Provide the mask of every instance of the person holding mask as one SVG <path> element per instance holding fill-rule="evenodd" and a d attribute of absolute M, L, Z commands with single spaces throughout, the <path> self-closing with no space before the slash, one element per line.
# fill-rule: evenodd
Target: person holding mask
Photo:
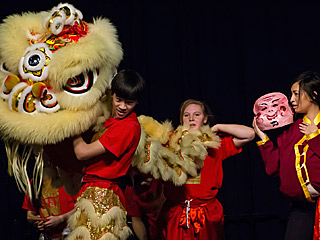
<path fill-rule="evenodd" d="M 320 190 L 320 139 L 319 134 L 320 114 L 319 110 L 320 102 L 320 75 L 316 72 L 307 71 L 300 74 L 291 87 L 291 97 L 290 102 L 296 114 L 301 115 L 292 124 L 288 129 L 284 131 L 278 136 L 275 144 L 271 141 L 265 132 L 261 131 L 257 125 L 256 116 L 253 121 L 253 126 L 257 135 L 261 140 L 257 142 L 268 175 L 279 176 L 281 184 L 280 191 L 284 194 L 289 197 L 291 201 L 290 214 L 286 230 L 285 240 L 309 240 L 313 239 L 316 204 Z"/>
<path fill-rule="evenodd" d="M 255 135 L 253 129 L 246 126 L 234 124 L 216 124 L 211 128 L 212 132 L 217 133 L 220 138 L 220 146 L 217 148 L 209 148 L 207 156 L 204 161 L 204 165 L 198 173 L 196 177 L 188 178 L 187 183 L 179 187 L 170 182 L 164 182 L 164 193 L 166 200 L 162 208 L 161 231 L 161 238 L 170 240 L 185 239 L 217 240 L 224 238 L 223 229 L 224 220 L 223 213 L 223 209 L 216 197 L 218 190 L 221 186 L 223 177 L 222 160 L 241 152 L 241 147 L 253 139 Z M 180 122 L 190 131 L 196 131 L 205 125 L 213 126 L 213 117 L 210 108 L 203 102 L 197 100 L 189 99 L 182 104 L 180 111 Z"/>

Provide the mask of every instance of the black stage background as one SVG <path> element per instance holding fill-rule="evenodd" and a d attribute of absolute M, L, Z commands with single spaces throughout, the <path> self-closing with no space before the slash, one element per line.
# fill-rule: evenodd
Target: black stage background
<path fill-rule="evenodd" d="M 200 0 L 191 2 L 180 0 L 154 0 L 146 1 L 122 0 L 86 1 L 68 1 L 82 11 L 85 21 L 91 22 L 93 17 L 106 16 L 117 28 L 124 51 L 124 57 L 119 69 L 130 68 L 137 70 L 146 79 L 147 89 L 137 109 L 137 113 L 151 116 L 160 121 L 170 119 L 176 127 L 178 123 L 178 110 L 181 102 L 189 97 L 206 101 L 212 108 L 219 123 L 237 123 L 251 126 L 253 116 L 252 109 L 254 101 L 263 94 L 274 91 L 288 93 L 293 79 L 301 72 L 307 70 L 319 70 L 320 64 L 320 17 L 320 1 L 242 1 L 234 2 L 228 1 Z M 251 142 L 243 148 L 242 153 L 224 161 L 224 182 L 218 196 L 224 208 L 226 240 L 259 240 L 268 239 L 279 240 L 283 238 L 288 209 L 288 200 L 278 191 L 279 181 L 266 175 L 262 161 L 255 143 Z M 1 186 L 1 220 L 0 229 L 1 239 L 31 239 L 34 233 L 31 227 L 26 223 L 25 214 L 21 208 L 23 196 L 18 190 L 13 179 L 6 172 L 6 159 L 3 144 L 1 141 L 1 172 L 0 176 Z M 60 1 L 40 1 L 9 1 L 1 8 L 0 19 L 8 15 L 25 11 L 49 10 Z"/>

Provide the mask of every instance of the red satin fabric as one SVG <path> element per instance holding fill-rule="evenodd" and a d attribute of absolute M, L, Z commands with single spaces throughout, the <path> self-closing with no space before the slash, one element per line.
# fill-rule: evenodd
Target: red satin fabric
<path fill-rule="evenodd" d="M 205 217 L 205 212 L 203 207 L 204 205 L 199 207 L 193 208 L 191 208 L 187 215 L 186 212 L 186 208 L 183 209 L 183 212 L 180 218 L 179 222 L 179 226 L 183 227 L 184 228 L 188 228 L 188 225 L 193 225 L 195 233 L 196 234 L 198 234 L 200 230 L 200 228 L 204 226 L 206 218 Z"/>
<path fill-rule="evenodd" d="M 184 240 L 219 240 L 223 239 L 223 223 L 224 225 L 223 209 L 219 201 L 215 198 L 200 204 L 192 201 L 188 219 L 189 227 L 187 227 L 186 216 L 186 205 L 187 204 L 183 203 L 179 205 L 171 206 L 165 206 L 162 208 L 168 210 L 159 216 L 164 216 L 164 220 L 167 224 L 166 227 L 162 232 L 162 239 L 171 240 L 183 239 Z"/>

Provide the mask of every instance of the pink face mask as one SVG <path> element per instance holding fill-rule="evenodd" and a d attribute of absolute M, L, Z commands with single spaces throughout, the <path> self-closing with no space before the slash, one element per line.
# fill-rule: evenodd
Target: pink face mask
<path fill-rule="evenodd" d="M 263 131 L 277 128 L 282 127 L 289 124 L 293 122 L 293 113 L 289 105 L 287 97 L 283 94 L 279 92 L 275 92 L 264 95 L 257 99 L 254 105 L 253 111 L 256 116 L 256 122 L 259 129 Z"/>

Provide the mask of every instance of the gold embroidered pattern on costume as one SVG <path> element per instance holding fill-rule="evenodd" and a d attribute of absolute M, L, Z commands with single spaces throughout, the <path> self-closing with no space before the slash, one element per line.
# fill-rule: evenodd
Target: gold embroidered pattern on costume
<path fill-rule="evenodd" d="M 188 178 L 187 182 L 185 183 L 188 184 L 200 184 L 201 182 L 201 171 L 198 176 L 197 174 L 197 176 L 192 178 Z"/>
<path fill-rule="evenodd" d="M 112 190 L 103 188 L 93 187 L 88 187 L 81 195 L 78 199 L 78 203 L 82 199 L 88 200 L 92 205 L 94 209 L 94 220 L 91 214 L 87 209 L 89 208 L 81 208 L 81 212 L 78 221 L 77 226 L 85 226 L 89 230 L 90 234 L 92 240 L 96 240 L 102 237 L 106 233 L 111 233 L 115 235 L 118 235 L 119 230 L 123 230 L 116 227 L 119 226 L 119 221 L 124 228 L 126 222 L 126 212 L 120 201 L 119 197 Z M 115 207 L 120 208 L 124 212 L 123 216 L 116 214 L 109 219 L 109 221 L 102 221 L 102 218 L 105 214 L 109 214 L 111 209 Z M 99 224 L 96 223 L 101 221 Z"/>
<path fill-rule="evenodd" d="M 42 206 L 43 206 L 40 210 L 43 216 L 46 217 L 56 215 L 60 215 L 61 209 L 60 210 L 60 205 L 59 194 L 58 189 L 51 186 L 51 181 L 49 180 L 44 180 L 43 183 L 41 198 Z"/>

